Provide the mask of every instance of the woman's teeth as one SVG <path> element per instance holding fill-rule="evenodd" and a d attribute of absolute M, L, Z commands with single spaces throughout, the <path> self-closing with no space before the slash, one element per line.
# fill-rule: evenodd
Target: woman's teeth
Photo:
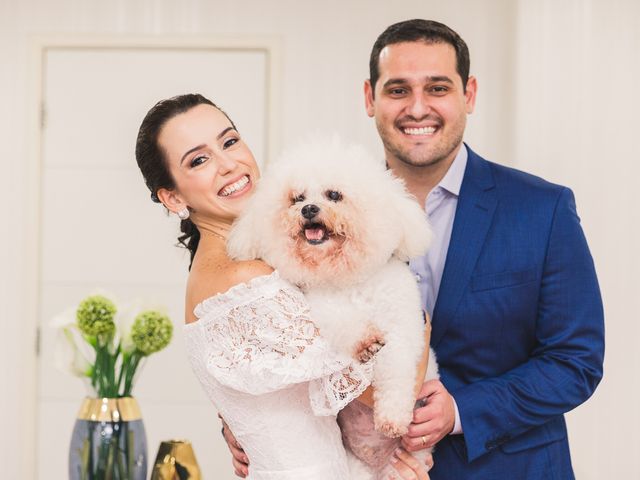
<path fill-rule="evenodd" d="M 421 127 L 419 128 L 404 128 L 404 133 L 410 135 L 426 135 L 435 133 L 436 127 Z"/>
<path fill-rule="evenodd" d="M 250 178 L 246 175 L 236 182 L 223 188 L 220 193 L 221 196 L 228 196 L 241 189 L 248 184 Z"/>

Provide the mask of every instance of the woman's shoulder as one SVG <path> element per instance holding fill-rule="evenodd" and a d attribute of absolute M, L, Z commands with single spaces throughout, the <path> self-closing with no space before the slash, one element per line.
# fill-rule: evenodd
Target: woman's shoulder
<path fill-rule="evenodd" d="M 240 285 L 251 283 L 255 278 L 271 276 L 273 269 L 269 265 L 260 260 L 240 261 L 229 261 L 219 262 L 206 262 L 194 263 L 187 282 L 186 304 L 187 324 L 197 319 L 194 313 L 195 307 L 208 299 L 227 292 Z"/>

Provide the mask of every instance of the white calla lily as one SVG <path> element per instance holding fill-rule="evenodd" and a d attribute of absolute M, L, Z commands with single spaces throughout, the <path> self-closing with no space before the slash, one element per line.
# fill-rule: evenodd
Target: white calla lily
<path fill-rule="evenodd" d="M 123 353 L 130 353 L 136 348 L 131 338 L 131 334 L 132 326 L 136 317 L 143 309 L 143 302 L 139 299 L 135 299 L 119 309 L 114 320 L 117 326 L 117 330 L 120 336 L 120 346 Z"/>
<path fill-rule="evenodd" d="M 50 322 L 50 326 L 57 329 L 65 328 L 76 324 L 76 307 L 69 307 L 62 312 L 54 316 Z"/>
<path fill-rule="evenodd" d="M 151 306 L 140 300 L 133 301 L 122 307 L 117 307 L 111 294 L 102 291 L 98 291 L 79 302 L 77 307 L 69 308 L 52 318 L 50 325 L 57 330 L 57 338 L 54 355 L 55 365 L 61 370 L 86 379 L 92 394 L 101 397 L 123 397 L 130 396 L 137 373 L 147 355 L 160 349 L 150 350 L 144 354 L 140 350 L 140 328 L 136 327 L 136 344 L 133 339 L 133 327 L 141 322 L 135 322 L 138 317 L 147 319 L 150 315 L 154 318 L 166 309 Z M 163 335 L 164 347 L 170 340 L 172 331 L 152 332 L 151 338 L 144 337 L 145 345 L 154 345 L 160 341 L 157 337 Z M 109 327 L 107 331 L 101 327 Z"/>
<path fill-rule="evenodd" d="M 81 340 L 81 335 L 77 327 L 74 308 L 70 308 L 52 318 L 51 326 L 57 329 L 57 336 L 55 344 L 54 357 L 54 364 L 60 370 L 79 377 L 87 377 L 91 375 L 92 366 L 85 356 L 80 350 L 78 340 Z"/>

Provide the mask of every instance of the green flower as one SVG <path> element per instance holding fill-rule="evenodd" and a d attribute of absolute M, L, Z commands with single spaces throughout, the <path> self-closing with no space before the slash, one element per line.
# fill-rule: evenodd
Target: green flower
<path fill-rule="evenodd" d="M 78 326 L 82 333 L 89 336 L 97 336 L 103 334 L 111 335 L 115 332 L 115 328 L 114 316 L 116 312 L 116 307 L 110 300 L 103 296 L 99 295 L 93 295 L 83 300 L 79 305 L 76 314 Z"/>
<path fill-rule="evenodd" d="M 172 338 L 173 326 L 168 316 L 156 311 L 146 311 L 139 314 L 134 321 L 131 332 L 131 338 L 137 350 L 146 356 L 161 350 L 167 346 Z"/>

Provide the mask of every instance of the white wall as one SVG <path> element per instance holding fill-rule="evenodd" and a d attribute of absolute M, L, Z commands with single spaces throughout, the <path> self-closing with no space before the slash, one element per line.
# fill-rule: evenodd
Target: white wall
<path fill-rule="evenodd" d="M 633 400 L 640 394 L 637 371 L 640 356 L 633 344 L 638 332 L 634 314 L 638 309 L 638 255 L 633 248 L 640 238 L 632 182 L 639 177 L 637 148 L 634 144 L 635 113 L 640 105 L 637 93 L 640 7 L 636 2 L 584 0 L 574 2 L 486 0 L 449 1 L 413 0 L 398 2 L 361 0 L 321 2 L 238 0 L 232 2 L 91 0 L 5 0 L 0 5 L 0 174 L 0 204 L 5 214 L 0 239 L 0 322 L 0 381 L 5 388 L 0 400 L 1 417 L 0 460 L 6 478 L 32 478 L 34 445 L 28 444 L 34 424 L 31 403 L 20 395 L 36 383 L 21 367 L 33 347 L 34 309 L 23 303 L 29 292 L 25 274 L 28 270 L 25 206 L 28 202 L 30 131 L 29 35 L 45 33 L 126 35 L 133 34 L 199 34 L 276 35 L 283 43 L 281 106 L 284 143 L 315 129 L 332 129 L 381 151 L 373 123 L 364 115 L 361 89 L 367 73 L 368 54 L 375 37 L 391 22 L 420 16 L 444 21 L 458 31 L 470 46 L 473 72 L 480 82 L 478 105 L 468 128 L 467 139 L 479 153 L 502 163 L 511 164 L 573 187 L 599 272 L 605 298 L 608 331 L 607 376 L 595 398 L 570 416 L 572 448 L 578 479 L 635 478 L 639 475 L 638 442 L 632 435 L 640 426 Z M 16 445 L 22 456 L 16 459 Z M 214 99 L 224 106 L 224 98 Z"/>
<path fill-rule="evenodd" d="M 640 149 L 638 141 L 640 94 L 640 3 L 631 1 L 566 1 L 540 0 L 533 2 L 522 0 L 520 4 L 517 27 L 516 86 L 516 119 L 515 166 L 571 187 L 575 192 L 578 210 L 595 260 L 605 305 L 606 321 L 606 344 L 605 375 L 600 387 L 589 402 L 568 416 L 570 437 L 577 479 L 601 478 L 622 479 L 640 478 L 639 441 L 640 414 L 635 406 L 640 390 L 640 357 L 637 341 L 640 331 L 637 313 L 640 309 L 640 253 L 640 219 L 637 183 L 640 178 Z"/>

